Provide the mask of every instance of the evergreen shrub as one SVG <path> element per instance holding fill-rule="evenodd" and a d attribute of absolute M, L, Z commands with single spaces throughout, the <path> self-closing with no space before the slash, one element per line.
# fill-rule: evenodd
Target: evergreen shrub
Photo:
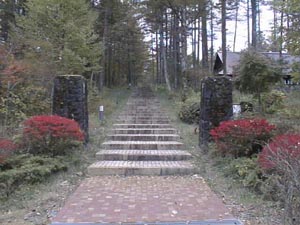
<path fill-rule="evenodd" d="M 0 197 L 6 197 L 8 196 L 21 186 L 25 184 L 32 184 L 44 181 L 52 174 L 61 171 L 67 170 L 67 166 L 62 157 L 61 158 L 57 157 L 53 158 L 48 156 L 33 156 L 29 154 L 19 154 L 11 157 L 6 160 L 0 167 Z"/>

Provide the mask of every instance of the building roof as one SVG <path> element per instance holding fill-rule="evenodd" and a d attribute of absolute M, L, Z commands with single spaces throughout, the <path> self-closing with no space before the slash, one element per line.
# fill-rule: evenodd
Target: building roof
<path fill-rule="evenodd" d="M 227 66 L 226 65 L 228 75 L 233 75 L 234 69 L 239 63 L 240 58 L 241 54 L 240 52 L 227 52 L 226 62 Z M 283 73 L 286 75 L 290 74 L 292 70 L 292 64 L 296 62 L 300 63 L 300 57 L 296 56 L 293 56 L 287 53 L 282 53 L 283 67 Z M 218 74 L 223 74 L 223 69 L 222 52 L 218 52 L 220 53 L 216 53 L 214 68 L 214 72 Z M 264 55 L 274 61 L 278 63 L 279 63 L 280 59 L 280 55 L 279 52 L 260 52 Z"/>

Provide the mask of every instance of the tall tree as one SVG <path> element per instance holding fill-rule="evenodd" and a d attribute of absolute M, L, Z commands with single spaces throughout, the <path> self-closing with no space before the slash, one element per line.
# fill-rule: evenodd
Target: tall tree
<path fill-rule="evenodd" d="M 280 78 L 277 69 L 268 58 L 263 55 L 255 50 L 251 49 L 243 52 L 241 56 L 240 62 L 238 66 L 238 73 L 239 75 L 235 83 L 238 90 L 244 93 L 248 93 L 253 94 L 258 100 L 260 108 L 262 105 L 261 94 L 270 90 L 272 84 L 276 83 Z"/>
<path fill-rule="evenodd" d="M 252 21 L 252 33 L 251 38 L 252 36 L 251 46 L 254 48 L 258 47 L 257 46 L 257 0 L 251 0 L 251 9 L 252 15 L 251 13 Z"/>
<path fill-rule="evenodd" d="M 32 0 L 25 3 L 27 11 L 26 15 L 20 15 L 16 17 L 17 24 L 12 35 L 12 39 L 16 44 L 20 43 L 27 58 L 31 58 L 42 64 L 47 64 L 55 69 L 55 74 L 81 74 L 89 77 L 93 71 L 99 69 L 100 46 L 96 41 L 96 36 L 93 31 L 96 14 L 91 9 L 89 3 L 85 0 L 46 0 L 42 1 L 36 0 Z"/>
<path fill-rule="evenodd" d="M 200 27 L 206 29 L 206 17 L 202 18 L 201 14 L 204 8 L 203 5 L 203 1 L 195 0 L 164 0 L 160 1 L 152 0 L 145 1 L 146 8 L 144 12 L 146 16 L 146 20 L 151 32 L 160 34 L 158 42 L 156 46 L 157 60 L 158 73 L 158 77 L 164 74 L 163 68 L 167 68 L 163 66 L 164 61 L 163 58 L 165 57 L 161 50 L 164 49 L 166 53 L 166 57 L 167 67 L 170 76 L 171 87 L 178 88 L 182 86 L 183 81 L 187 80 L 189 73 L 189 69 L 193 68 L 200 62 L 196 62 L 199 58 L 200 47 L 202 44 L 199 40 L 202 33 L 204 42 L 205 44 L 205 34 L 207 35 L 207 30 L 204 35 L 201 31 Z M 190 36 L 192 40 L 192 60 L 188 62 L 188 42 Z M 165 19 L 161 20 L 160 11 L 162 8 Z M 203 24 L 205 21 L 205 26 L 200 26 L 200 18 L 200 16 Z M 161 32 L 159 28 L 162 25 L 165 31 Z M 207 52 L 207 47 L 203 50 Z M 163 36 L 163 42 L 160 41 Z"/>
<path fill-rule="evenodd" d="M 227 52 L 226 43 L 227 45 L 226 39 L 227 35 L 226 28 L 226 14 L 227 4 L 226 6 L 227 1 L 225 0 L 221 0 L 221 24 L 222 42 L 222 52 L 223 70 L 223 74 L 226 75 L 227 73 L 227 67 L 226 69 L 227 61 Z"/>
<path fill-rule="evenodd" d="M 145 44 L 143 41 L 143 35 L 138 23 L 138 15 L 135 4 L 126 1 L 114 0 L 103 0 L 97 5 L 98 15 L 96 30 L 101 38 L 104 47 L 102 61 L 101 60 L 102 67 L 98 79 L 108 87 L 118 85 L 135 84 L 142 74 L 144 69 L 144 62 L 146 61 Z"/>
<path fill-rule="evenodd" d="M 25 0 L 10 0 L 8 1 L 0 1 L 0 37 L 1 41 L 6 42 L 8 38 L 9 31 L 11 26 L 11 24 L 15 24 L 15 14 L 24 15 L 25 13 L 24 4 Z"/>
<path fill-rule="evenodd" d="M 202 10 L 201 16 L 202 20 L 201 26 L 202 28 L 201 32 L 202 40 L 202 67 L 207 70 L 209 68 L 208 61 L 208 37 L 207 32 L 208 34 L 207 27 L 207 21 L 208 13 L 207 2 L 208 1 L 204 0 L 202 7 L 201 6 Z"/>
<path fill-rule="evenodd" d="M 289 23 L 286 30 L 286 44 L 289 51 L 294 54 L 299 55 L 300 55 L 300 41 L 299 37 L 300 33 L 300 17 L 299 13 L 300 9 L 300 1 L 298 0 L 286 0 L 284 4 L 284 11 L 287 15 L 289 22 Z"/>

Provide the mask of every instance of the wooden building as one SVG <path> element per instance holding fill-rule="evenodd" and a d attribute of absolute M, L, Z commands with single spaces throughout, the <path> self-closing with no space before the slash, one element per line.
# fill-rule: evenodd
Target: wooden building
<path fill-rule="evenodd" d="M 280 59 L 280 55 L 279 52 L 260 52 L 264 55 L 282 67 L 282 79 L 284 80 L 285 84 L 294 84 L 292 80 L 292 68 L 295 63 L 298 63 L 300 69 L 300 57 L 294 56 L 289 55 L 291 54 L 286 53 L 282 53 L 282 59 Z M 240 59 L 241 53 L 239 52 L 227 52 L 226 63 L 227 76 L 233 77 L 238 74 L 234 74 L 236 70 L 234 69 L 238 66 Z M 220 53 L 216 53 L 214 65 L 214 74 L 219 75 L 223 75 L 223 69 L 222 52 L 218 52 Z"/>

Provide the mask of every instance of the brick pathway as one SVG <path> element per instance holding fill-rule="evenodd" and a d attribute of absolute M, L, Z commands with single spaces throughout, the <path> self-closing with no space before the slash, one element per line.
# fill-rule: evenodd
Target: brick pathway
<path fill-rule="evenodd" d="M 94 177 L 85 179 L 73 195 L 68 200 L 65 206 L 60 212 L 54 220 L 53 224 L 61 222 L 66 223 L 120 223 L 146 223 L 163 222 L 198 221 L 233 219 L 233 217 L 221 201 L 210 189 L 201 177 L 189 176 L 178 177 L 174 176 L 158 177 L 143 177 L 139 176 L 125 177 Z"/>
<path fill-rule="evenodd" d="M 102 149 L 96 155 L 97 161 L 88 168 L 89 175 L 94 177 L 86 178 L 72 195 L 52 222 L 53 225 L 106 224 L 118 224 L 122 223 L 137 224 L 161 223 L 172 224 L 177 223 L 186 224 L 195 221 L 191 224 L 211 225 L 220 224 L 232 225 L 242 224 L 233 218 L 229 211 L 222 202 L 210 189 L 202 178 L 197 175 L 193 175 L 195 171 L 191 162 L 192 155 L 184 150 L 184 146 L 180 141 L 177 131 L 172 126 L 164 113 L 159 106 L 159 102 L 151 92 L 143 90 L 143 92 L 135 92 L 128 102 L 126 108 L 108 136 L 109 140 L 102 144 Z"/>

